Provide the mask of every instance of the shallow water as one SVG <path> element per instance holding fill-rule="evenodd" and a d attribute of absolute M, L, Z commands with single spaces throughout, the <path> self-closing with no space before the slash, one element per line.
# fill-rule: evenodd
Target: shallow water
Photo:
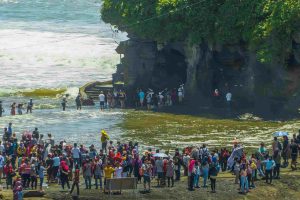
<path fill-rule="evenodd" d="M 76 111 L 74 107 L 74 97 L 78 92 L 78 87 L 92 81 L 102 81 L 111 79 L 111 75 L 115 70 L 115 66 L 119 61 L 119 56 L 115 51 L 118 41 L 125 39 L 125 34 L 113 35 L 110 26 L 101 21 L 100 14 L 101 0 L 0 0 L 0 98 L 3 102 L 6 111 L 4 117 L 0 118 L 0 127 L 6 127 L 10 121 L 14 124 L 14 130 L 18 135 L 26 129 L 31 130 L 37 126 L 43 134 L 52 133 L 57 141 L 65 139 L 69 142 L 79 142 L 85 144 L 99 144 L 100 139 L 99 132 L 103 128 L 107 129 L 114 139 L 122 132 L 117 128 L 112 128 L 122 119 L 122 113 L 118 111 L 100 113 L 97 108 L 85 108 L 81 111 Z M 9 116 L 9 107 L 12 102 L 21 103 L 26 103 L 31 96 L 21 96 L 23 91 L 32 91 L 35 107 L 34 114 L 18 116 Z M 42 97 L 33 92 L 39 90 L 50 91 L 56 88 L 66 89 L 66 93 L 71 94 L 68 111 L 62 112 L 60 108 L 60 99 L 61 95 L 49 97 Z"/>

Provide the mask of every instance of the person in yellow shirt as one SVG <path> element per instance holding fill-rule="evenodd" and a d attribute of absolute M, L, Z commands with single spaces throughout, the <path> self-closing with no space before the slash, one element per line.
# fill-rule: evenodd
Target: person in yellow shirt
<path fill-rule="evenodd" d="M 115 170 L 111 165 L 110 163 L 109 163 L 105 165 L 104 170 L 104 185 L 106 185 L 106 179 L 113 178 L 113 176 L 112 176 Z"/>
<path fill-rule="evenodd" d="M 107 143 L 109 139 L 109 137 L 106 131 L 104 130 L 102 130 L 101 133 L 101 140 L 103 153 L 105 151 L 106 154 L 107 152 Z"/>

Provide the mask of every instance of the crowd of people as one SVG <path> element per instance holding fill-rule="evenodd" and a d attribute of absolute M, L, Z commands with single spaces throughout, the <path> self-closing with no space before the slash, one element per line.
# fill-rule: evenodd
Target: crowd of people
<path fill-rule="evenodd" d="M 176 181 L 181 180 L 182 176 L 188 176 L 187 187 L 190 192 L 201 187 L 208 187 L 208 181 L 210 181 L 211 192 L 215 193 L 217 189 L 217 177 L 219 172 L 229 170 L 235 177 L 234 182 L 238 184 L 240 193 L 245 194 L 251 189 L 256 187 L 255 181 L 259 178 L 265 179 L 266 183 L 272 183 L 273 179 L 280 178 L 280 168 L 288 166 L 288 158 L 292 158 L 291 168 L 297 170 L 297 160 L 300 142 L 300 131 L 298 136 L 293 135 L 293 139 L 284 138 L 282 144 L 275 136 L 271 149 L 267 149 L 262 142 L 256 152 L 250 155 L 245 152 L 243 147 L 236 139 L 231 150 L 225 148 L 211 150 L 204 144 L 200 147 L 195 146 L 184 148 L 182 152 L 177 148 L 173 154 L 167 151 L 163 153 L 157 149 L 140 149 L 139 144 L 131 142 L 126 143 L 121 141 L 113 142 L 105 130 L 101 130 L 101 149 L 96 149 L 94 145 L 86 147 L 82 144 L 78 145 L 77 143 L 71 145 L 64 141 L 55 142 L 51 134 L 45 139 L 36 127 L 33 132 L 24 132 L 19 139 L 13 131 L 13 126 L 11 122 L 8 127 L 4 129 L 3 139 L 0 143 L 0 185 L 4 177 L 6 181 L 6 188 L 13 190 L 15 199 L 21 199 L 21 192 L 28 189 L 43 191 L 44 181 L 51 187 L 52 184 L 60 184 L 63 190 L 67 189 L 72 194 L 76 186 L 76 194 L 80 195 L 80 180 L 84 180 L 85 189 L 90 190 L 92 186 L 96 189 L 103 190 L 108 178 L 135 177 L 140 184 L 143 180 L 144 192 L 150 192 L 153 178 L 157 179 L 157 187 L 176 187 Z M 284 162 L 280 162 L 282 155 Z"/>

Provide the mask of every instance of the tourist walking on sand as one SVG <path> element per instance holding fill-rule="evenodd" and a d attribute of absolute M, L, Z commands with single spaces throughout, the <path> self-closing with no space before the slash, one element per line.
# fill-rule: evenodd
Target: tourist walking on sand
<path fill-rule="evenodd" d="M 81 110 L 82 108 L 82 98 L 80 93 L 79 92 L 75 100 L 76 105 L 77 109 L 77 110 Z"/>
<path fill-rule="evenodd" d="M 28 101 L 27 105 L 27 109 L 26 113 L 28 114 L 29 112 L 32 113 L 33 105 L 33 99 L 32 98 Z"/>
<path fill-rule="evenodd" d="M 102 112 L 104 110 L 105 102 L 105 94 L 104 96 L 103 91 L 101 91 L 99 95 L 100 109 Z"/>
<path fill-rule="evenodd" d="M 66 109 L 67 101 L 66 97 L 63 97 L 61 105 L 62 105 L 63 111 L 67 110 Z"/>
<path fill-rule="evenodd" d="M 78 164 L 76 164 L 75 167 L 75 171 L 73 181 L 72 187 L 70 193 L 71 195 L 73 191 L 75 186 L 76 186 L 77 192 L 77 196 L 79 196 L 79 186 L 80 172 L 80 168 Z"/>

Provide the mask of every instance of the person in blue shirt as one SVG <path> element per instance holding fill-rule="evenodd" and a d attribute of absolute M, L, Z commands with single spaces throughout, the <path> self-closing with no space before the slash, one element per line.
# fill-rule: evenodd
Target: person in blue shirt
<path fill-rule="evenodd" d="M 11 137 L 13 132 L 12 129 L 12 123 L 10 121 L 8 128 L 7 133 L 8 131 L 9 136 L 8 134 L 9 138 Z"/>
<path fill-rule="evenodd" d="M 270 156 L 264 161 L 263 162 L 265 163 L 265 167 L 266 183 L 267 183 L 271 184 L 272 182 L 273 170 L 276 165 L 274 159 L 273 161 L 272 156 Z"/>
<path fill-rule="evenodd" d="M 144 102 L 145 94 L 141 89 L 139 93 L 140 94 L 138 94 L 140 102 L 141 107 L 143 107 Z"/>

